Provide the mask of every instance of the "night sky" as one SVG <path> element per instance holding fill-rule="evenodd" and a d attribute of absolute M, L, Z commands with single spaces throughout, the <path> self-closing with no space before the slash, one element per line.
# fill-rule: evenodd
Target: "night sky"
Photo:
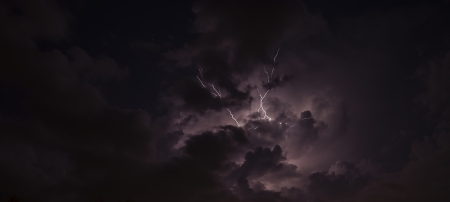
<path fill-rule="evenodd" d="M 0 0 L 0 202 L 312 202 L 450 202 L 450 0 L 364 0 L 177 0 L 152 1 L 86 0 Z"/>

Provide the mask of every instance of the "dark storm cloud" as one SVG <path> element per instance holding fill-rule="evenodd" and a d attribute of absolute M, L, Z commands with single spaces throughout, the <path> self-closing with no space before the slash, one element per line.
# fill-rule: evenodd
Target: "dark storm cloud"
<path fill-rule="evenodd" d="M 246 133 L 243 129 L 232 126 L 223 126 L 215 132 L 209 131 L 191 137 L 184 143 L 186 144 L 181 150 L 180 156 L 172 159 L 158 166 L 156 170 L 152 171 L 152 175 L 158 176 L 151 181 L 151 186 L 156 186 L 149 192 L 153 199 L 177 201 L 249 201 L 290 201 L 279 192 L 266 190 L 265 188 L 255 189 L 251 187 L 247 178 L 252 179 L 259 178 L 269 174 L 278 174 L 275 178 L 284 178 L 286 179 L 300 176 L 296 171 L 296 166 L 283 163 L 285 159 L 279 146 L 275 146 L 272 151 L 268 148 L 257 148 L 254 152 L 250 151 L 245 156 L 245 162 L 239 167 L 232 159 L 236 154 L 240 154 L 248 148 L 249 144 Z M 292 190 L 289 196 L 297 196 Z M 233 182 L 229 185 L 226 185 L 230 178 Z M 232 191 L 228 190 L 232 187 Z"/>
<path fill-rule="evenodd" d="M 245 137 L 245 133 L 242 129 L 231 126 L 224 126 L 216 132 L 208 131 L 194 136 L 188 139 L 185 146 L 181 149 L 183 152 L 181 156 L 170 160 L 160 166 L 157 166 L 157 170 L 152 173 L 152 180 L 144 183 L 151 183 L 150 192 L 150 196 L 153 200 L 188 201 L 197 201 L 220 200 L 229 201 L 238 200 L 238 198 L 228 190 L 220 181 L 220 174 L 228 171 L 234 167 L 235 163 L 231 160 L 231 156 L 243 149 L 247 143 L 247 139 Z"/>
<path fill-rule="evenodd" d="M 109 159 L 105 156 L 99 160 L 108 165 L 110 169 L 99 167 L 98 163 L 91 162 L 91 165 L 87 166 L 82 170 L 78 170 L 78 175 L 86 175 L 91 174 L 90 178 L 86 179 L 80 176 L 76 179 L 84 179 L 88 183 L 81 186 L 75 187 L 81 195 L 87 199 L 92 198 L 100 197 L 107 201 L 112 200 L 124 200 L 131 199 L 135 200 L 176 201 L 239 201 L 239 197 L 232 193 L 221 181 L 222 176 L 236 166 L 231 157 L 241 150 L 245 148 L 246 144 L 245 133 L 242 129 L 231 126 L 225 126 L 215 132 L 208 131 L 201 134 L 197 134 L 186 141 L 184 146 L 174 158 L 166 159 L 162 162 L 158 163 L 148 163 L 121 158 Z M 174 132 L 171 136 L 180 136 L 180 132 Z"/>
<path fill-rule="evenodd" d="M 401 170 L 399 179 L 393 180 L 386 182 L 396 185 L 397 190 L 390 187 L 386 188 L 390 190 L 395 190 L 395 195 L 390 197 L 374 189 L 367 191 L 373 191 L 379 197 L 387 200 L 408 201 L 439 200 L 444 201 L 450 199 L 449 191 L 443 187 L 450 187 L 449 183 L 450 175 L 447 170 L 450 165 L 448 160 L 450 159 L 450 136 L 449 132 L 450 126 L 449 122 L 450 118 L 450 101 L 447 90 L 450 86 L 446 79 L 442 79 L 448 76 L 450 65 L 448 61 L 449 56 L 448 51 L 443 57 L 430 63 L 430 71 L 423 81 L 426 88 L 425 94 L 421 95 L 418 99 L 423 99 L 423 103 L 430 108 L 432 113 L 437 113 L 439 119 L 435 122 L 436 126 L 432 134 L 426 136 L 421 140 L 414 141 L 411 145 L 411 149 L 410 156 L 412 160 Z M 437 188 L 442 187 L 442 189 Z"/>
<path fill-rule="evenodd" d="M 259 137 L 263 138 L 268 141 L 275 142 L 277 142 L 285 138 L 283 135 L 287 128 L 288 128 L 286 124 L 281 124 L 281 128 L 279 122 L 270 122 L 266 120 L 252 120 L 247 123 L 248 130 L 249 129 L 252 133 L 250 134 L 256 135 L 257 133 Z"/>
<path fill-rule="evenodd" d="M 83 81 L 79 73 L 73 67 L 88 61 L 80 58 L 70 61 L 66 55 L 57 50 L 50 52 L 43 52 L 17 44 L 11 44 L 8 49 L 2 49 L 2 55 L 6 57 L 3 61 L 6 68 L 2 68 L 2 78 L 16 85 L 29 96 L 27 105 L 33 120 L 40 122 L 48 130 L 50 134 L 55 133 L 67 138 L 74 138 L 80 140 L 105 141 L 110 144 L 131 149 L 136 147 L 129 145 L 134 143 L 126 133 L 141 134 L 134 137 L 146 139 L 144 133 L 148 133 L 149 125 L 149 115 L 142 111 L 123 110 L 110 107 L 97 88 Z M 92 69 L 100 69 L 99 75 L 109 77 L 109 73 L 103 65 L 97 66 L 91 66 Z M 23 57 L 27 57 L 27 59 L 16 60 Z"/>
<path fill-rule="evenodd" d="M 300 189 L 293 187 L 288 188 L 286 187 L 282 187 L 281 191 L 280 191 L 282 196 L 283 196 L 290 199 L 290 201 L 294 201 L 298 202 L 307 201 L 305 192 Z"/>
<path fill-rule="evenodd" d="M 134 41 L 129 44 L 129 48 L 130 47 L 136 52 L 141 54 L 148 55 L 151 53 L 159 52 L 158 51 L 162 48 L 152 40 L 153 41 Z"/>
<path fill-rule="evenodd" d="M 289 152 L 291 156 L 295 158 L 301 156 L 306 152 L 313 147 L 319 138 L 319 130 L 324 127 L 320 124 L 316 124 L 316 120 L 313 117 L 311 111 L 303 111 L 301 115 L 297 122 L 287 134 L 286 133 L 288 140 L 289 138 L 288 145 L 291 147 Z"/>
<path fill-rule="evenodd" d="M 186 153 L 205 164 L 206 167 L 217 169 L 225 165 L 220 164 L 227 161 L 227 154 L 231 153 L 236 152 L 240 145 L 248 143 L 244 130 L 240 128 L 236 128 L 232 126 L 228 126 L 230 127 L 225 127 L 216 134 L 214 134 L 211 132 L 207 132 L 201 135 L 190 138 L 186 143 L 187 144 L 185 148 Z"/>
<path fill-rule="evenodd" d="M 376 159 L 387 158 L 380 156 L 380 151 L 383 146 L 392 139 L 393 134 L 398 134 L 402 131 L 409 131 L 425 127 L 412 101 L 418 93 L 417 88 L 420 84 L 414 72 L 420 62 L 417 58 L 417 54 L 411 46 L 415 46 L 415 30 L 425 25 L 427 20 L 432 20 L 433 16 L 429 11 L 430 7 L 418 7 L 413 6 L 393 9 L 385 12 L 373 11 L 355 17 L 339 19 L 327 28 L 332 32 L 323 32 L 303 40 L 299 40 L 285 48 L 286 55 L 280 55 L 280 68 L 285 65 L 284 71 L 289 75 L 295 75 L 294 79 L 286 86 L 278 89 L 280 99 L 291 104 L 295 108 L 309 109 L 316 120 L 317 138 L 312 138 L 314 144 L 306 143 L 309 155 L 308 162 L 325 161 L 321 166 L 345 159 L 357 164 L 361 160 L 370 156 Z M 407 151 L 401 154 L 403 161 L 407 161 Z M 291 149 L 286 147 L 289 156 Z M 403 151 L 410 149 L 405 146 Z"/>
<path fill-rule="evenodd" d="M 149 116 L 145 111 L 120 109 L 111 107 L 96 87 L 91 82 L 98 84 L 113 79 L 124 79 L 127 73 L 114 60 L 105 56 L 94 58 L 78 47 L 74 46 L 66 50 L 53 49 L 48 51 L 40 50 L 32 40 L 62 41 L 68 38 L 68 14 L 53 1 L 19 1 L 0 4 L 2 12 L 0 21 L 2 29 L 0 45 L 1 62 L 0 77 L 3 85 L 19 89 L 26 98 L 24 103 L 28 116 L 19 117 L 12 120 L 7 117 L 2 117 L 2 153 L 2 195 L 18 194 L 23 200 L 44 201 L 75 201 L 86 196 L 79 196 L 88 186 L 81 188 L 80 184 L 97 182 L 105 176 L 112 176 L 132 159 L 147 159 L 152 153 L 152 135 Z M 52 194 L 52 190 L 57 190 L 57 194 Z M 41 187 L 36 190 L 31 187 Z"/>
<path fill-rule="evenodd" d="M 237 1 L 198 1 L 195 5 L 193 10 L 197 16 L 195 24 L 198 31 L 203 34 L 199 41 L 192 45 L 193 50 L 199 52 L 197 57 L 204 58 L 199 60 L 200 67 L 218 73 L 231 71 L 236 72 L 246 72 L 254 68 L 250 64 L 262 61 L 269 63 L 279 45 L 281 39 L 290 29 L 299 28 L 300 23 L 307 14 L 304 7 L 300 3 L 293 1 L 283 1 L 279 2 L 267 1 L 249 1 L 245 2 Z M 224 58 L 221 60 L 211 60 L 214 58 Z M 223 75 L 226 78 L 230 73 Z M 219 53 L 213 50 L 221 50 Z M 231 53 L 233 58 L 229 58 Z"/>
<path fill-rule="evenodd" d="M 183 131 L 179 130 L 177 131 L 167 132 L 166 134 L 162 136 L 157 139 L 156 148 L 158 160 L 159 159 L 163 160 L 169 157 L 172 153 L 176 152 L 173 148 L 184 134 Z"/>
<path fill-rule="evenodd" d="M 327 137 L 319 137 L 319 132 L 322 132 L 327 129 L 327 123 L 323 122 L 324 121 L 317 122 L 310 111 L 305 111 L 300 114 L 300 117 L 297 117 L 293 114 L 289 112 L 290 106 L 283 106 L 278 99 L 270 100 L 270 103 L 274 103 L 275 108 L 279 108 L 281 112 L 273 121 L 261 120 L 259 114 L 255 113 L 250 115 L 251 120 L 247 121 L 245 127 L 248 131 L 251 144 L 256 146 L 273 147 L 274 145 L 281 144 L 285 146 L 287 152 L 291 158 L 299 158 L 313 148 L 319 139 L 325 139 L 320 141 L 328 142 Z"/>
<path fill-rule="evenodd" d="M 436 61 L 436 60 L 430 62 L 430 69 L 422 69 L 422 71 L 429 71 L 424 73 L 425 74 L 424 83 L 427 88 L 427 92 L 422 95 L 419 99 L 430 107 L 433 111 L 440 110 L 444 110 L 447 106 L 450 99 L 450 84 L 449 78 L 450 74 L 450 53 L 446 53 L 442 59 Z"/>
<path fill-rule="evenodd" d="M 160 201 L 170 200 L 171 201 L 222 201 L 226 202 L 231 201 L 253 202 L 254 201 L 289 201 L 287 197 L 282 196 L 280 192 L 265 190 L 264 189 L 253 191 L 246 177 L 235 178 L 235 185 L 232 192 L 223 179 L 231 170 L 243 170 L 253 172 L 260 176 L 268 172 L 281 172 L 287 165 L 281 162 L 284 158 L 281 153 L 281 149 L 278 145 L 273 150 L 260 148 L 255 150 L 255 152 L 248 152 L 246 156 L 247 161 L 240 167 L 232 160 L 232 156 L 240 153 L 248 147 L 248 141 L 245 137 L 245 132 L 242 128 L 238 128 L 233 126 L 224 126 L 215 131 L 209 131 L 193 136 L 186 141 L 186 145 L 182 148 L 179 156 L 168 160 L 160 164 L 154 165 L 144 173 L 137 173 L 145 180 L 130 179 L 122 182 L 131 183 L 123 186 L 128 186 L 137 182 L 146 188 L 145 194 L 139 189 L 128 192 L 127 189 L 122 190 L 121 197 L 133 192 L 139 194 L 129 198 L 137 199 L 143 199 L 147 196 L 153 200 Z M 113 190 L 118 188 L 108 186 L 100 188 L 101 191 L 107 193 L 107 188 Z M 115 194 L 111 194 L 104 199 L 113 199 Z M 126 175 L 130 177 L 138 177 L 138 175 Z"/>
<path fill-rule="evenodd" d="M 283 166 L 287 166 L 280 163 L 285 159 L 282 153 L 281 147 L 277 145 L 272 149 L 272 151 L 268 148 L 264 148 L 260 147 L 256 148 L 254 152 L 247 152 L 244 163 L 236 170 L 231 173 L 231 176 L 237 176 L 238 179 L 250 177 L 253 178 L 258 178 L 264 175 L 268 172 L 276 172 L 283 169 Z"/>
<path fill-rule="evenodd" d="M 400 154 L 409 151 L 409 157 L 408 161 L 397 174 L 398 177 L 385 179 L 375 182 L 360 193 L 357 199 L 360 201 L 418 201 L 446 201 L 450 199 L 450 196 L 448 191 L 450 175 L 448 172 L 449 166 L 450 150 L 448 145 L 450 145 L 450 135 L 448 132 L 450 128 L 449 119 L 449 99 L 447 90 L 449 86 L 447 79 L 442 78 L 447 77 L 450 66 L 448 62 L 448 52 L 438 59 L 434 59 L 428 63 L 426 69 L 421 69 L 423 78 L 423 84 L 425 91 L 416 98 L 426 105 L 426 107 L 430 109 L 429 113 L 436 114 L 428 117 L 429 121 L 436 127 L 428 134 L 418 139 L 412 140 L 412 133 L 405 133 L 393 138 L 393 142 L 400 140 L 402 144 L 409 144 L 411 149 L 397 151 L 403 145 L 394 145 L 396 148 L 387 147 L 382 150 L 390 155 L 395 154 Z"/>
<path fill-rule="evenodd" d="M 239 84 L 245 81 L 250 73 L 259 67 L 263 72 L 263 64 L 271 68 L 274 64 L 273 59 L 279 48 L 286 38 L 295 34 L 301 35 L 313 30 L 307 23 L 312 18 L 303 5 L 299 2 L 287 0 L 285 1 L 197 1 L 193 9 L 196 15 L 195 26 L 195 31 L 200 34 L 199 38 L 195 41 L 187 44 L 185 48 L 169 55 L 184 66 L 193 66 L 203 71 L 202 76 L 207 82 L 221 87 L 226 97 L 234 100 L 229 104 L 236 105 L 246 105 L 251 98 L 249 92 L 238 88 Z M 270 89 L 280 86 L 291 79 L 290 75 L 279 76 L 275 72 L 275 76 L 270 83 L 264 83 L 265 88 Z M 300 29 L 308 29 L 300 34 Z"/>
<path fill-rule="evenodd" d="M 250 142 L 256 147 L 260 146 L 263 147 L 272 147 L 278 144 L 281 144 L 285 146 L 287 151 L 291 157 L 299 157 L 313 145 L 319 137 L 318 132 L 323 129 L 323 123 L 317 124 L 315 120 L 312 117 L 311 112 L 307 111 L 303 112 L 300 119 L 291 112 L 291 108 L 288 104 L 282 103 L 279 99 L 275 98 L 267 101 L 272 105 L 271 111 L 281 112 L 277 116 L 270 121 L 261 119 L 261 114 L 257 112 L 249 115 L 250 120 L 246 122 L 245 127 L 248 131 Z"/>
<path fill-rule="evenodd" d="M 182 109 L 187 110 L 191 109 L 202 114 L 206 113 L 206 111 L 211 110 L 220 111 L 224 109 L 224 108 L 233 107 L 240 109 L 247 107 L 253 99 L 249 94 L 250 86 L 244 91 L 237 91 L 233 96 L 229 96 L 222 98 L 212 95 L 213 89 L 208 89 L 203 87 L 197 80 L 191 79 L 185 79 L 175 84 L 172 90 L 183 102 L 181 108 Z M 220 87 L 223 90 L 223 86 L 218 86 L 218 91 Z M 206 82 L 205 85 L 209 85 Z"/>
<path fill-rule="evenodd" d="M 436 201 L 447 201 L 450 197 L 448 190 L 450 176 L 448 172 L 450 151 L 449 146 L 449 136 L 448 132 L 443 132 L 438 129 L 432 137 L 427 137 L 422 141 L 417 141 L 412 144 L 411 155 L 411 161 L 398 173 L 396 177 L 376 181 L 358 194 L 358 201 L 377 201 L 381 200 L 386 201 L 411 201 L 415 202 L 431 200 Z"/>
<path fill-rule="evenodd" d="M 328 123 L 325 127 L 333 129 L 332 134 L 332 138 L 338 138 L 343 136 L 346 134 L 350 120 L 349 114 L 350 104 L 344 100 L 340 100 L 336 102 L 336 100 L 330 98 L 325 95 L 318 95 L 313 98 L 313 109 L 315 114 L 319 117 L 326 116 L 330 118 L 334 122 Z M 331 91 L 327 93 L 332 93 Z"/>
<path fill-rule="evenodd" d="M 24 1 L 11 1 L 0 3 L 1 16 L 1 20 L 0 22 L 3 29 L 2 36 L 5 34 L 9 36 L 31 38 L 41 37 L 50 40 L 60 40 L 67 37 L 69 33 L 68 22 L 70 19 L 70 15 L 55 2 L 42 0 L 26 0 Z"/>
<path fill-rule="evenodd" d="M 252 202 L 288 202 L 291 201 L 287 198 L 282 196 L 280 192 L 270 191 L 259 191 L 247 198 L 245 198 L 245 201 Z"/>
<path fill-rule="evenodd" d="M 209 87 L 204 88 L 194 75 L 189 75 L 172 86 L 161 104 L 150 103 L 169 113 L 153 118 L 144 110 L 114 107 L 104 95 L 104 86 L 128 79 L 131 73 L 114 59 L 102 54 L 91 55 L 87 48 L 70 41 L 73 33 L 69 32 L 71 17 L 56 1 L 29 1 L 0 2 L 0 24 L 3 30 L 0 34 L 0 96 L 12 104 L 0 107 L 0 195 L 8 197 L 17 194 L 23 201 L 90 201 L 102 198 L 106 201 L 155 201 L 222 202 L 381 201 L 446 201 L 449 197 L 450 116 L 449 77 L 450 55 L 445 47 L 430 52 L 426 30 L 440 30 L 439 35 L 429 40 L 436 44 L 447 39 L 443 8 L 414 6 L 386 11 L 375 11 L 344 19 L 325 20 L 308 12 L 306 7 L 297 1 L 197 1 L 194 7 L 196 39 L 187 43 L 183 49 L 172 52 L 169 56 L 180 64 L 196 70 L 201 67 L 205 75 L 198 75 L 206 85 L 213 84 L 223 92 L 223 98 L 213 96 Z M 253 98 L 260 83 L 271 92 L 263 102 L 271 121 L 262 118 L 260 113 L 247 112 L 260 97 Z M 128 45 L 140 53 L 156 52 L 159 46 L 152 42 L 135 42 Z M 243 126 L 237 127 L 221 123 L 221 117 L 231 118 L 225 109 L 229 107 Z M 277 68 L 272 81 L 267 83 L 263 66 Z M 414 109 L 412 101 L 418 94 L 418 86 L 425 90 L 417 99 L 422 106 Z M 274 65 L 273 57 L 281 45 L 280 58 Z M 418 78 L 415 73 L 418 63 L 424 66 Z M 261 72 L 262 79 L 252 77 L 255 72 Z M 429 113 L 427 118 L 410 118 Z M 425 53 L 414 52 L 416 47 Z M 13 113 L 20 108 L 24 113 Z"/>
<path fill-rule="evenodd" d="M 357 168 L 353 164 L 343 161 L 338 162 L 327 171 L 312 173 L 309 177 L 309 182 L 307 186 L 308 192 L 314 195 L 323 201 L 335 201 L 338 199 L 343 199 L 348 198 L 355 194 L 369 184 L 372 179 L 371 174 L 363 173 Z"/>
<path fill-rule="evenodd" d="M 278 76 L 274 78 L 269 82 L 271 83 L 264 83 L 263 85 L 266 90 L 270 90 L 275 88 L 277 87 L 281 87 L 286 83 L 290 81 L 290 80 L 294 78 L 293 76 L 285 75 L 281 76 Z"/>
<path fill-rule="evenodd" d="M 82 77 L 90 81 L 106 81 L 116 79 L 122 79 L 126 77 L 128 73 L 126 69 L 121 69 L 118 65 L 114 60 L 110 58 L 105 56 L 101 56 L 97 60 L 91 57 L 82 49 L 78 47 L 73 47 L 67 51 L 68 57 L 70 61 L 73 61 L 73 68 L 78 71 L 79 71 Z"/>

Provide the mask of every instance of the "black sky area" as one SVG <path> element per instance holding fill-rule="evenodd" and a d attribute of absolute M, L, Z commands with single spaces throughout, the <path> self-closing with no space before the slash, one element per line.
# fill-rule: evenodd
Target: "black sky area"
<path fill-rule="evenodd" d="M 408 202 L 450 202 L 450 3 L 446 0 L 343 1 L 321 0 L 169 0 L 165 1 L 47 0 L 0 0 L 0 202 L 145 202 Z"/>

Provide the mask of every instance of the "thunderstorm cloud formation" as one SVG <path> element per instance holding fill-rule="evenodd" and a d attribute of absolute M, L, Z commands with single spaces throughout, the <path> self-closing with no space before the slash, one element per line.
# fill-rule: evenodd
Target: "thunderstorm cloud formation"
<path fill-rule="evenodd" d="M 21 0 L 0 2 L 0 201 L 71 202 L 97 201 L 216 202 L 366 202 L 379 201 L 394 202 L 450 201 L 450 24 L 449 0 L 405 1 L 260 0 L 204 0 L 155 2 L 139 1 L 85 1 Z"/>

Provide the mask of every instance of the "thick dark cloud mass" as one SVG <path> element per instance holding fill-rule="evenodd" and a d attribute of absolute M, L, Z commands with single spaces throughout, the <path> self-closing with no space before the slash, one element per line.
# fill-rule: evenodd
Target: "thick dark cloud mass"
<path fill-rule="evenodd" d="M 268 71 L 275 65 L 273 59 L 278 49 L 289 35 L 299 34 L 299 30 L 306 28 L 310 31 L 314 29 L 305 22 L 312 17 L 301 3 L 289 0 L 280 2 L 276 1 L 197 1 L 193 9 L 197 17 L 195 23 L 195 31 L 201 35 L 198 40 L 187 44 L 185 48 L 172 54 L 182 65 L 195 67 L 202 70 L 205 81 L 214 83 L 222 88 L 230 105 L 247 105 L 250 98 L 249 88 L 241 89 L 237 86 L 242 83 L 253 70 L 257 68 L 262 70 L 265 65 Z M 267 90 L 280 85 L 293 78 L 287 75 L 275 76 L 273 81 L 264 85 Z M 182 96 L 187 106 L 195 108 L 196 105 L 190 102 L 190 97 Z M 182 91 L 199 91 L 194 87 L 187 87 L 185 81 L 181 85 L 186 86 Z M 216 106 L 207 103 L 204 107 L 217 110 Z M 308 35 L 305 31 L 301 33 Z"/>
<path fill-rule="evenodd" d="M 291 202 L 450 201 L 450 50 L 449 1 L 396 1 L 388 2 L 284 0 L 240 1 L 211 0 L 154 2 L 21 0 L 0 2 L 0 201 L 72 202 L 91 201 L 254 202 Z"/>
<path fill-rule="evenodd" d="M 264 176 L 271 175 L 275 175 L 277 179 L 275 180 L 282 180 L 282 178 L 294 178 L 300 176 L 296 171 L 297 166 L 284 163 L 282 161 L 286 160 L 282 153 L 281 147 L 277 145 L 272 149 L 272 151 L 268 148 L 264 148 L 260 147 L 256 148 L 254 152 L 247 152 L 245 156 L 245 160 L 243 164 L 238 168 L 232 171 L 229 176 L 232 180 L 237 179 L 237 187 L 240 189 L 245 188 L 244 193 L 251 192 L 252 194 L 253 190 L 249 188 L 247 179 L 258 179 Z M 254 185 L 257 187 L 266 187 L 260 181 Z"/>
<path fill-rule="evenodd" d="M 307 186 L 308 191 L 320 200 L 325 201 L 335 201 L 342 198 L 348 198 L 364 188 L 370 182 L 372 177 L 368 173 L 363 173 L 357 168 L 352 164 L 344 161 L 342 162 L 338 162 L 327 171 L 312 173 L 309 177 L 309 182 Z"/>

